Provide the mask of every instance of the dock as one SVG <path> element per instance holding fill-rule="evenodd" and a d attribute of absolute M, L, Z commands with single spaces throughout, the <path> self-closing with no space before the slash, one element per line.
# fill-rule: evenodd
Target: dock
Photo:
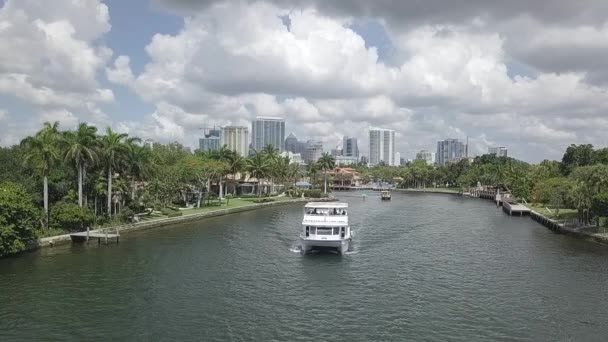
<path fill-rule="evenodd" d="M 119 243 L 120 237 L 119 231 L 117 230 L 113 233 L 111 233 L 106 229 L 95 230 L 91 231 L 87 227 L 87 231 L 75 233 L 71 233 L 70 236 L 72 242 L 89 242 L 90 239 L 97 239 L 98 244 L 101 244 L 102 239 L 107 246 L 109 241 L 113 240 L 117 243 Z"/>
<path fill-rule="evenodd" d="M 531 209 L 521 204 L 515 203 L 511 203 L 507 201 L 503 201 L 505 202 L 502 202 L 502 207 L 504 212 L 507 213 L 512 216 L 515 214 L 521 216 L 525 215 L 529 215 L 531 211 Z"/>

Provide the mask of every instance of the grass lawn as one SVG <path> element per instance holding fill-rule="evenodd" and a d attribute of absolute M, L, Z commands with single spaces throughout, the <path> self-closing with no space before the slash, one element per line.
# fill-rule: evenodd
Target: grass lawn
<path fill-rule="evenodd" d="M 559 217 L 556 216 L 556 209 L 553 207 L 544 205 L 537 203 L 533 204 L 528 204 L 527 207 L 549 218 L 554 219 L 568 219 L 577 218 L 578 212 L 576 209 L 572 209 L 560 208 L 559 213 Z"/>
<path fill-rule="evenodd" d="M 421 189 L 413 188 L 408 188 L 402 190 L 411 191 L 429 192 L 446 193 L 459 193 L 461 189 L 457 188 L 435 188 L 430 187 L 426 188 L 419 188 Z M 399 190 L 401 189 L 396 189 Z"/>
<path fill-rule="evenodd" d="M 213 205 L 199 208 L 195 208 L 182 210 L 183 215 L 189 215 L 207 212 L 222 209 L 232 208 L 236 208 L 256 204 L 253 202 L 256 198 L 248 198 L 244 199 L 238 198 L 230 199 L 228 206 L 224 202 L 221 206 L 217 205 Z M 289 197 L 272 197 L 274 200 L 274 202 L 279 202 L 289 200 L 295 198 Z M 211 203 L 217 204 L 217 200 Z"/>

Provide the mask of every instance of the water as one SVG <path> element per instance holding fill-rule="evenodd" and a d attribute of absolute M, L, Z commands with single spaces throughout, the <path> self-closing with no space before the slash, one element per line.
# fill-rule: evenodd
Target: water
<path fill-rule="evenodd" d="M 554 234 L 528 218 L 508 217 L 487 201 L 441 195 L 393 193 L 393 200 L 388 203 L 370 195 L 365 202 L 352 191 L 342 198 L 350 203 L 351 224 L 356 234 L 352 252 L 343 257 L 328 253 L 307 255 L 295 253 L 303 205 L 283 206 L 210 219 L 169 229 L 159 229 L 123 236 L 119 245 L 64 246 L 0 261 L 0 341 L 31 341 L 50 340 L 73 341 L 226 341 L 406 341 L 606 341 L 608 334 L 608 247 Z"/>

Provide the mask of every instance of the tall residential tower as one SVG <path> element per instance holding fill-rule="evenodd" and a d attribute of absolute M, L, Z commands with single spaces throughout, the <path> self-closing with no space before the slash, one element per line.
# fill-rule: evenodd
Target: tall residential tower
<path fill-rule="evenodd" d="M 240 155 L 244 157 L 248 156 L 249 148 L 249 131 L 247 127 L 241 126 L 226 126 L 221 128 L 220 139 L 220 146 L 226 145 L 229 149 L 236 152 Z"/>
<path fill-rule="evenodd" d="M 380 164 L 382 162 L 387 165 L 393 166 L 398 164 L 395 161 L 395 132 L 394 130 L 378 128 L 370 128 L 369 133 L 370 142 L 369 147 L 370 150 L 369 163 L 372 166 Z"/>
<path fill-rule="evenodd" d="M 285 122 L 283 118 L 269 117 L 257 117 L 255 121 L 252 122 L 252 142 L 251 142 L 253 149 L 257 151 L 261 150 L 268 145 L 272 145 L 281 152 L 284 151 L 285 131 Z"/>

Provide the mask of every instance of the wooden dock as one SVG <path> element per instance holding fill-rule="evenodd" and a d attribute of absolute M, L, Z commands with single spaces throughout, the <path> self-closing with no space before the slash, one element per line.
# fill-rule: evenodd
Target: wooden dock
<path fill-rule="evenodd" d="M 106 229 L 95 230 L 91 231 L 87 227 L 87 231 L 75 233 L 70 234 L 70 239 L 71 237 L 72 242 L 89 242 L 90 239 L 97 239 L 99 245 L 101 243 L 102 239 L 107 246 L 109 241 L 114 240 L 119 244 L 120 236 L 118 229 L 113 233 L 111 233 Z"/>
<path fill-rule="evenodd" d="M 503 211 L 508 214 L 512 216 L 515 214 L 521 216 L 530 214 L 531 210 L 525 206 L 517 203 L 511 203 L 507 201 L 503 201 L 502 203 Z"/>

